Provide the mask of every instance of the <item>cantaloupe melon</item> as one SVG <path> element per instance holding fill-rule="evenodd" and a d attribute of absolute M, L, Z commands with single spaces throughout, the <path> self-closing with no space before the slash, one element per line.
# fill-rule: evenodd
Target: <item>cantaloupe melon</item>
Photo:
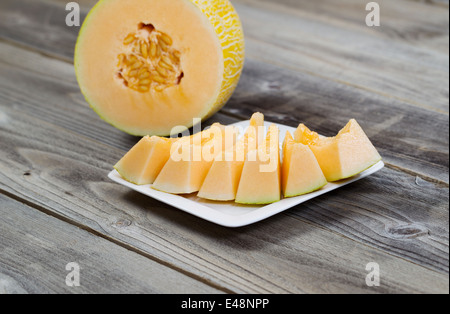
<path fill-rule="evenodd" d="M 214 124 L 211 128 L 187 139 L 181 139 L 172 145 L 171 154 L 169 159 L 163 168 L 152 186 L 153 189 L 173 194 L 190 194 L 199 191 L 214 160 L 214 158 L 224 150 L 234 145 L 237 133 L 235 127 L 226 127 L 219 124 Z"/>
<path fill-rule="evenodd" d="M 280 163 L 280 155 L 279 130 L 277 126 L 271 125 L 268 130 L 266 139 L 259 146 L 257 150 L 253 150 L 249 152 L 245 161 L 236 196 L 236 203 L 254 205 L 270 204 L 281 200 Z"/>
<path fill-rule="evenodd" d="M 328 183 L 312 150 L 306 145 L 295 142 L 290 132 L 287 131 L 283 145 L 283 157 L 281 174 L 282 186 L 282 192 L 284 197 L 294 197 L 310 193 L 320 189 Z"/>
<path fill-rule="evenodd" d="M 324 174 L 329 182 L 337 181 L 355 176 L 379 162 L 382 158 L 365 133 L 356 120 L 352 119 L 348 123 L 338 134 L 336 137 L 321 137 L 316 133 L 308 129 L 305 125 L 301 124 L 295 133 L 295 140 L 310 147 L 317 159 Z"/>
<path fill-rule="evenodd" d="M 231 201 L 235 199 L 245 160 L 249 150 L 253 150 L 257 149 L 259 136 L 258 134 L 264 129 L 264 115 L 260 113 L 255 113 L 250 120 L 249 126 L 242 138 L 238 142 L 237 144 L 216 157 L 212 166 L 198 194 L 198 197 L 211 200 L 220 201 Z"/>
<path fill-rule="evenodd" d="M 229 0 L 100 0 L 85 19 L 80 32 L 75 51 L 75 66 L 77 78 L 82 92 L 90 105 L 105 121 L 128 133 L 141 136 L 150 135 L 168 136 L 173 128 L 178 126 L 191 127 L 195 118 L 206 119 L 219 110 L 229 100 L 237 85 L 242 71 L 244 60 L 244 40 L 242 27 L 238 15 Z"/>
<path fill-rule="evenodd" d="M 114 167 L 124 179 L 137 185 L 142 185 L 153 184 L 155 179 L 159 174 L 161 170 L 168 160 L 170 156 L 171 146 L 178 139 L 170 139 L 153 136 L 144 136 Z"/>

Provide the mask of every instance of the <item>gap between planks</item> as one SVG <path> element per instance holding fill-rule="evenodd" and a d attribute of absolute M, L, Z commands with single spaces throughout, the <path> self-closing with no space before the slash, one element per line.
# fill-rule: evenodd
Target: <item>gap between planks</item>
<path fill-rule="evenodd" d="M 364 244 L 362 244 L 366 247 L 371 248 L 372 248 L 372 246 Z M 351 241 L 355 243 L 361 244 L 363 243 L 360 243 L 356 241 Z M 53 125 L 51 126 L 55 126 L 53 124 L 46 122 L 47 123 Z M 60 128 L 62 127 L 56 126 L 54 127 L 59 128 Z M 391 256 L 389 253 L 387 256 Z M 200 256 L 196 255 L 194 256 L 198 257 Z M 95 140 L 91 140 L 93 139 L 90 140 L 95 142 Z M 330 233 L 334 235 L 334 231 L 333 233 Z M 423 268 L 427 270 L 429 269 L 425 268 Z M 290 217 L 289 215 L 288 217 Z M 413 265 L 412 263 L 411 265 Z M 416 265 L 415 263 L 414 265 Z"/>
<path fill-rule="evenodd" d="M 356 84 L 346 81 L 337 79 L 327 76 L 322 75 L 313 71 L 303 70 L 293 66 L 290 66 L 284 63 L 273 60 L 269 60 L 261 58 L 256 54 L 251 56 L 251 58 L 258 61 L 271 64 L 275 66 L 299 73 L 307 74 L 321 79 L 326 80 L 351 87 L 357 89 L 364 91 L 387 98 L 396 100 L 403 103 L 427 110 L 431 111 L 448 116 L 450 116 L 448 112 L 426 105 L 422 103 L 416 102 L 410 99 L 398 97 L 394 95 L 389 94 Z M 258 41 L 257 39 L 251 37 L 251 40 Z M 269 45 L 273 45 L 270 43 L 265 42 L 264 44 Z M 287 50 L 289 48 L 284 48 Z M 251 54 L 246 54 L 249 56 Z"/>
<path fill-rule="evenodd" d="M 403 102 L 406 104 L 412 105 L 421 108 L 434 111 L 448 115 L 448 113 L 445 109 L 433 108 L 422 101 L 415 101 L 412 97 L 408 98 L 392 95 L 385 93 L 382 89 L 378 90 L 368 87 L 363 86 L 357 83 L 348 82 L 345 80 L 340 80 L 331 76 L 325 76 L 310 70 L 298 68 L 299 67 L 291 67 L 287 64 L 282 62 L 277 64 L 279 67 L 294 70 L 300 73 L 305 73 L 327 80 L 340 84 L 348 85 L 352 87 L 370 92 L 377 95 L 381 95 L 381 96 L 395 99 Z M 54 57 L 55 53 L 58 59 L 68 63 L 72 63 L 72 59 L 59 55 L 58 52 L 54 53 L 51 52 L 44 55 Z M 83 15 L 85 15 L 88 8 L 90 8 L 96 1 L 87 0 L 82 3 Z M 44 2 L 58 6 L 62 5 L 64 1 L 53 0 L 48 1 L 44 1 Z M 279 8 L 290 9 L 282 3 L 281 4 L 277 4 L 273 7 Z M 237 4 L 243 4 L 247 3 L 247 1 L 237 1 Z M 38 50 L 39 48 L 33 46 L 33 50 Z M 259 41 L 256 39 L 251 37 L 249 39 Z M 264 44 L 272 44 L 269 42 L 264 42 Z M 248 0 L 250 4 L 254 1 Z M 15 39 L 9 39 L 14 42 L 15 42 Z M 289 47 L 284 49 L 289 50 Z"/>
<path fill-rule="evenodd" d="M 112 237 L 110 237 L 76 221 L 49 209 L 41 205 L 20 197 L 17 195 L 0 188 L 0 194 L 19 202 L 36 210 L 42 213 L 62 221 L 85 231 L 93 235 L 101 238 L 121 247 L 153 261 L 180 273 L 227 294 L 234 294 L 235 292 L 229 289 L 219 285 L 212 281 L 189 272 L 177 266 L 156 257 L 148 253 Z"/>
<path fill-rule="evenodd" d="M 431 183 L 433 183 L 437 185 L 443 187 L 448 188 L 450 187 L 449 183 L 440 180 L 420 173 L 415 172 L 415 171 L 398 166 L 388 162 L 384 161 L 385 164 L 388 168 L 402 172 L 415 177 L 419 177 Z M 248 118 L 244 116 L 237 114 L 238 113 L 228 112 L 225 107 L 224 109 L 223 109 L 219 112 L 225 115 L 227 115 L 233 118 L 241 120 L 247 120 Z"/>
<path fill-rule="evenodd" d="M 0 188 L 0 194 L 32 208 L 42 213 L 81 229 L 95 236 L 97 236 L 109 242 L 153 261 L 163 266 L 167 267 L 213 288 L 228 294 L 234 294 L 237 293 L 225 287 L 219 285 L 212 281 L 189 272 L 177 266 L 156 257 L 135 247 L 109 236 L 69 218 L 45 207 Z M 425 265 L 419 264 L 413 261 L 380 249 L 374 246 L 370 246 L 362 241 L 358 241 L 341 233 L 326 228 L 311 221 L 306 220 L 298 216 L 282 213 L 314 228 L 318 228 L 347 240 L 366 246 L 383 254 L 389 255 L 393 258 L 399 258 L 405 262 L 410 263 L 439 275 L 445 274 L 445 272 L 440 272 Z"/>
<path fill-rule="evenodd" d="M 45 57 L 45 58 L 54 59 L 66 63 L 70 64 L 74 63 L 69 59 L 65 58 L 59 55 L 54 56 L 54 55 L 44 52 L 36 48 L 33 48 L 21 43 L 10 40 L 0 38 L 0 42 L 20 49 L 29 51 Z M 433 183 L 443 187 L 449 188 L 449 183 L 427 175 L 423 173 L 419 173 L 414 171 L 385 161 L 386 166 L 392 169 L 397 170 L 415 177 L 419 177 L 431 183 Z M 227 117 L 237 119 L 241 121 L 244 120 L 248 120 L 248 117 L 227 110 L 226 105 L 219 113 Z M 324 79 L 328 80 L 328 78 L 322 77 L 314 73 L 304 72 L 310 75 L 315 76 Z M 302 72 L 295 69 L 287 69 L 296 72 Z M 349 85 L 345 82 L 337 82 L 336 83 Z M 109 145 L 98 141 L 95 142 L 104 145 Z M 287 68 L 282 65 L 276 64 L 275 65 L 280 67 Z M 32 69 L 28 69 L 26 70 L 33 71 Z M 386 95 L 382 95 L 383 97 L 387 97 Z M 360 88 L 367 91 L 365 88 Z M 369 92 L 377 93 L 373 91 L 370 91 Z"/>
<path fill-rule="evenodd" d="M 70 219 L 66 216 L 51 212 L 50 210 L 38 204 L 34 204 L 32 200 L 28 200 L 21 197 L 10 192 L 0 189 L 0 193 L 2 193 L 10 197 L 28 205 L 54 217 L 59 218 L 67 222 L 84 229 L 85 230 L 93 233 L 111 241 L 125 248 L 130 249 L 144 256 L 149 257 L 158 262 L 161 262 L 161 260 L 157 258 L 153 258 L 144 252 L 140 253 L 139 249 L 138 249 L 133 246 L 127 245 L 120 241 L 103 234 L 90 227 L 84 227 L 78 223 L 74 220 Z M 320 226 L 313 222 L 309 222 L 288 213 L 287 212 L 287 216 L 295 218 L 299 221 L 306 222 L 311 226 L 318 227 L 323 230 L 328 232 L 331 231 L 331 233 L 335 235 L 338 234 L 342 236 L 346 239 L 352 239 L 343 234 L 330 229 Z M 369 248 L 373 248 L 377 249 L 377 251 L 385 253 L 390 256 L 395 258 L 400 256 L 385 251 L 364 242 L 359 242 L 356 237 L 352 242 L 358 243 L 363 245 Z M 225 292 L 230 292 L 232 290 L 217 286 L 210 286 L 220 289 Z M 429 267 L 421 265 L 417 263 L 413 262 L 413 264 L 423 267 L 429 271 Z M 85 137 L 87 141 L 98 142 L 94 139 Z M 178 266 L 171 267 L 176 270 L 180 270 Z M 163 265 L 171 266 L 171 264 L 162 262 Z M 50 124 L 55 128 L 61 128 L 61 127 Z M 189 275 L 189 272 L 186 271 L 181 273 Z M 197 279 L 197 275 L 193 275 L 192 278 Z M 407 259 L 403 258 L 401 259 L 405 261 L 411 261 Z M 433 270 L 437 274 L 441 273 L 439 271 Z M 211 285 L 208 282 L 210 281 L 206 281 L 203 283 Z M 76 134 L 68 130 L 64 131 Z M 51 124 L 48 122 L 44 122 L 42 123 Z M 103 146 L 107 146 L 105 143 Z"/>
<path fill-rule="evenodd" d="M 319 228 L 326 231 L 331 232 L 336 235 L 359 244 L 360 243 L 365 243 L 362 241 L 358 241 L 358 238 L 353 238 L 349 237 L 342 233 L 340 233 L 328 228 L 326 228 L 311 221 L 307 220 L 304 219 L 296 215 L 294 215 L 286 214 L 293 218 L 302 222 L 303 223 Z M 385 251 L 375 246 L 369 246 L 372 248 L 380 252 L 380 253 L 387 254 L 395 258 L 399 258 L 405 261 L 405 262 L 409 262 L 417 266 L 422 267 L 428 270 L 440 275 L 443 274 L 448 274 L 445 272 L 441 272 L 429 267 L 425 265 L 418 264 L 418 263 L 412 260 L 405 259 L 403 256 L 393 254 L 387 251 Z"/>
<path fill-rule="evenodd" d="M 44 52 L 36 48 L 30 47 L 19 42 L 17 42 L 0 38 L 0 43 L 2 43 L 19 48 L 20 49 L 27 50 L 45 57 L 47 58 L 54 59 L 67 63 L 72 64 L 72 61 L 69 59 L 59 55 L 52 55 Z M 443 187 L 449 188 L 450 186 L 447 182 L 414 171 L 385 161 L 385 165 L 389 168 L 403 172 L 412 176 L 419 177 L 431 183 L 433 183 Z M 248 117 L 231 112 L 227 110 L 226 106 L 218 112 L 224 116 L 240 120 L 241 121 L 248 120 Z M 322 79 L 327 79 L 329 78 L 322 77 L 314 73 L 305 72 L 306 74 L 318 77 Z M 351 85 L 352 87 L 359 88 L 365 90 L 369 92 L 377 93 L 376 91 L 372 91 L 358 86 Z M 350 84 L 345 82 L 335 81 L 336 83 L 350 85 Z M 396 98 L 391 96 L 385 95 L 380 95 L 384 97 Z M 108 144 L 97 141 L 95 141 L 99 144 L 106 145 Z M 285 66 L 277 64 L 273 64 L 277 66 L 283 67 Z M 302 72 L 295 69 L 293 71 Z M 397 99 L 403 102 L 407 100 L 403 100 Z M 423 108 L 429 110 L 431 108 Z M 29 69 L 27 70 L 34 71 Z"/>

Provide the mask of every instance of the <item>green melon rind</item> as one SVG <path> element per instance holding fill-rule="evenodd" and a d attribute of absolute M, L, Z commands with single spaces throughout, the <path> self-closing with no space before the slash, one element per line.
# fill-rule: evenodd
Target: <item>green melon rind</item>
<path fill-rule="evenodd" d="M 264 200 L 256 201 L 249 201 L 235 199 L 235 203 L 245 205 L 267 205 L 279 202 L 282 199 L 277 197 L 277 199 Z"/>
<path fill-rule="evenodd" d="M 327 182 L 323 183 L 325 184 L 312 188 L 311 189 L 311 190 L 305 192 L 297 193 L 299 194 L 286 195 L 283 197 L 287 198 L 291 198 L 294 197 L 303 196 L 317 191 L 321 189 L 327 185 L 329 183 Z"/>

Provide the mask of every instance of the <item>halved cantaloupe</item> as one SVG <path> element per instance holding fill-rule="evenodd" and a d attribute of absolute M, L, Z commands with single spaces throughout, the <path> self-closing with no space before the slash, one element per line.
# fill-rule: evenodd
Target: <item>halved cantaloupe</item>
<path fill-rule="evenodd" d="M 282 192 L 284 197 L 294 197 L 310 193 L 320 189 L 328 183 L 312 150 L 306 145 L 295 142 L 290 132 L 287 132 L 283 145 L 283 157 L 281 174 L 282 182 Z"/>
<path fill-rule="evenodd" d="M 236 203 L 254 205 L 270 204 L 281 200 L 280 163 L 279 130 L 277 126 L 272 125 L 269 128 L 266 140 L 261 143 L 257 150 L 253 150 L 248 153 L 242 172 L 236 197 Z"/>
<path fill-rule="evenodd" d="M 301 124 L 295 133 L 295 141 L 308 145 L 311 149 L 316 157 L 324 174 L 329 182 L 337 181 L 355 176 L 379 162 L 382 158 L 365 133 L 355 119 L 351 119 L 348 123 L 338 134 L 336 137 L 321 137 L 316 133 L 308 129 L 305 125 Z"/>
<path fill-rule="evenodd" d="M 229 0 L 100 0 L 85 19 L 80 32 L 75 51 L 75 66 L 77 78 L 82 92 L 90 105 L 105 121 L 128 133 L 141 136 L 150 135 L 168 136 L 174 127 L 183 126 L 189 129 L 193 124 L 193 118 L 206 119 L 219 110 L 229 99 L 237 86 L 242 71 L 244 60 L 244 40 L 242 27 L 238 15 Z"/>
<path fill-rule="evenodd" d="M 236 129 L 233 127 L 226 127 L 219 124 L 214 124 L 211 128 L 187 139 L 182 139 L 173 144 L 170 157 L 153 184 L 151 188 L 164 192 L 175 194 L 190 194 L 199 191 L 214 160 L 214 158 L 224 150 L 234 145 L 236 137 Z"/>
<path fill-rule="evenodd" d="M 152 184 L 170 157 L 170 153 L 172 145 L 178 139 L 170 139 L 153 136 L 145 136 L 124 156 L 122 158 L 114 167 L 124 179 L 137 185 L 143 185 Z"/>
<path fill-rule="evenodd" d="M 198 194 L 198 197 L 211 200 L 220 201 L 231 201 L 235 199 L 245 160 L 249 150 L 257 150 L 259 135 L 264 128 L 264 115 L 260 113 L 256 113 L 251 117 L 249 126 L 245 133 L 236 145 L 220 154 L 216 157 L 212 166 Z"/>

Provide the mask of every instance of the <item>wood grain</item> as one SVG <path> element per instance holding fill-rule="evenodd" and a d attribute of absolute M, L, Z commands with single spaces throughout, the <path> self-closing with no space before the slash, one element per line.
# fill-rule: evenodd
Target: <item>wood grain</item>
<path fill-rule="evenodd" d="M 334 134 L 350 117 L 362 122 L 390 165 L 427 179 L 448 183 L 448 123 L 448 114 L 441 115 L 435 111 L 437 102 L 443 103 L 444 113 L 448 108 L 448 54 L 429 51 L 404 42 L 400 43 L 403 48 L 396 52 L 385 50 L 397 47 L 366 28 L 351 29 L 344 28 L 340 34 L 334 33 L 340 27 L 322 20 L 321 13 L 328 17 L 332 13 L 326 10 L 327 2 L 319 1 L 314 4 L 302 4 L 302 9 L 308 17 L 297 17 L 295 11 L 291 2 L 268 2 L 258 5 L 252 0 L 240 0 L 235 2 L 245 21 L 248 40 L 247 48 L 248 54 L 245 72 L 237 93 L 222 112 L 246 119 L 254 111 L 261 110 L 276 122 L 281 122 L 293 125 L 301 120 L 325 134 Z M 65 14 L 63 2 L 55 1 L 27 3 L 23 0 L 11 2 L 3 2 L 4 12 L 10 12 L 1 21 L 9 19 L 31 23 L 22 29 L 35 30 L 46 27 L 37 34 L 25 36 L 20 33 L 21 28 L 7 25 L 0 27 L 3 38 L 14 38 L 20 42 L 72 62 L 73 50 L 78 29 L 61 26 L 60 16 Z M 362 70 L 370 75 L 359 75 L 352 73 L 350 79 L 328 78 L 329 64 L 306 61 L 297 54 L 314 47 L 298 43 L 298 38 L 316 40 L 329 47 L 307 55 L 317 59 L 319 53 L 327 53 L 336 43 L 338 47 L 348 47 L 342 43 L 323 39 L 325 35 L 336 40 L 346 40 L 353 45 L 358 45 L 358 49 L 344 55 L 337 53 L 333 58 L 345 58 L 331 63 L 351 67 L 351 72 Z M 412 66 L 423 67 L 413 70 L 421 76 L 399 71 L 389 73 L 393 67 L 387 66 L 388 72 L 373 72 L 378 76 L 377 89 L 384 90 L 382 94 L 367 86 L 361 86 L 361 82 L 373 76 L 369 66 L 378 71 L 380 66 L 392 61 L 403 69 Z M 406 111 L 408 91 L 400 98 L 387 91 L 391 88 L 398 88 L 408 85 L 407 90 L 413 90 L 427 98 L 427 102 Z M 299 23 L 306 23 L 317 34 L 299 37 L 278 45 L 272 44 L 288 34 L 295 36 L 296 30 L 304 28 Z M 356 23 L 350 19 L 361 4 L 355 5 L 349 0 L 344 2 L 346 8 L 353 8 L 348 15 L 334 17 L 332 21 L 338 20 L 342 23 Z M 382 41 L 383 49 L 373 52 L 365 48 L 364 39 L 367 35 L 371 44 L 375 41 Z M 357 64 L 350 60 L 368 54 L 374 58 L 383 58 L 382 62 L 360 58 Z M 85 14 L 94 1 L 87 0 L 81 3 Z M 42 15 L 27 16 L 37 11 L 48 11 L 48 18 L 44 20 Z M 426 10 L 440 16 L 442 9 L 426 6 Z M 442 89 L 438 91 L 426 88 L 419 82 L 423 79 L 428 81 L 427 85 Z M 75 90 L 72 95 L 81 105 L 85 102 Z M 398 83 L 386 80 L 396 77 L 411 81 Z M 263 25 L 270 16 L 273 20 L 273 27 L 267 28 Z M 441 22 L 432 20 L 435 29 L 440 29 Z M 411 60 L 385 59 L 387 55 Z M 297 67 L 299 61 L 311 69 Z M 326 56 L 320 58 L 328 62 L 333 59 Z M 353 32 L 360 37 L 351 37 L 348 32 Z M 350 73 L 340 68 L 340 74 Z M 326 26 L 332 31 L 321 29 Z M 52 36 L 42 35 L 51 32 Z M 422 68 L 433 69 L 428 72 Z M 414 14 L 419 11 L 416 6 Z M 9 62 L 17 64 L 15 60 Z"/>
<path fill-rule="evenodd" d="M 411 3 L 402 1 L 385 1 L 386 6 L 399 5 L 399 8 L 385 8 L 383 12 L 389 12 L 394 15 L 389 19 L 383 14 L 383 25 L 377 29 L 370 28 L 365 25 L 365 4 L 360 1 L 348 1 L 345 6 L 353 9 L 334 10 L 335 6 L 325 3 L 317 9 L 316 1 L 304 1 L 311 4 L 299 6 L 296 2 L 288 7 L 280 6 L 279 2 L 247 0 L 237 7 L 241 14 L 247 38 L 247 50 L 249 58 L 310 74 L 401 101 L 408 104 L 448 114 L 448 50 L 431 49 L 430 38 L 442 43 L 436 46 L 448 47 L 448 12 L 439 8 L 432 12 L 433 22 L 418 22 L 401 10 L 410 7 Z M 403 20 L 409 21 L 415 25 L 396 25 Z M 420 34 L 433 31 L 437 33 L 427 36 Z M 308 11 L 309 6 L 319 12 Z M 424 15 L 420 20 L 424 19 L 431 15 Z M 342 16 L 338 16 L 343 12 L 349 12 Z M 271 27 L 266 27 L 269 20 Z"/>
<path fill-rule="evenodd" d="M 386 25 L 378 31 L 359 26 L 360 1 L 343 0 L 339 10 L 333 11 L 329 1 L 270 1 L 239 0 L 233 1 L 243 18 L 248 40 L 248 59 L 241 83 L 231 102 L 209 122 L 229 123 L 248 118 L 254 111 L 262 111 L 270 121 L 296 126 L 301 121 L 325 135 L 333 135 L 351 118 L 357 118 L 388 163 L 388 168 L 367 179 L 251 226 L 237 229 L 219 227 L 128 190 L 109 181 L 106 176 L 114 163 L 139 139 L 121 133 L 99 119 L 88 106 L 79 91 L 72 67 L 73 50 L 78 29 L 64 26 L 65 0 L 2 0 L 0 6 L 0 51 L 0 211 L 10 207 L 16 211 L 0 218 L 8 237 L 0 246 L 25 238 L 26 245 L 45 248 L 47 242 L 63 244 L 71 234 L 93 241 L 86 252 L 94 252 L 97 245 L 101 248 L 99 255 L 85 253 L 80 244 L 74 246 L 74 255 L 84 257 L 94 269 L 93 279 L 101 277 L 104 271 L 98 261 L 115 257 L 113 270 L 129 257 L 132 262 L 108 283 L 114 285 L 130 272 L 137 276 L 137 264 L 148 267 L 147 272 L 161 269 L 161 276 L 153 274 L 156 287 L 142 279 L 124 286 L 140 291 L 147 289 L 158 292 L 174 286 L 179 279 L 203 291 L 259 293 L 448 293 L 449 252 L 448 185 L 448 13 L 438 5 L 408 1 L 382 2 L 389 10 L 384 16 Z M 8 282 L 14 291 L 61 291 L 57 283 L 60 277 L 49 273 L 57 261 L 35 249 L 37 275 L 49 278 L 44 284 L 29 283 L 13 266 L 11 257 L 0 254 L 0 282 Z M 366 264 L 370 262 L 380 263 L 382 285 L 376 289 L 365 285 Z M 44 228 L 30 229 L 34 218 L 40 227 L 47 221 L 52 234 L 61 233 L 61 241 L 43 233 Z M 88 292 L 116 289 L 89 280 Z M 95 1 L 81 0 L 84 16 Z M 10 221 L 22 221 L 23 227 L 12 230 Z M 61 249 L 57 255 L 64 259 L 69 253 Z M 165 276 L 169 277 L 167 285 L 158 283 Z M 409 5 L 404 14 L 399 11 L 405 3 Z M 29 229 L 34 238 L 26 238 Z M 20 257 L 21 251 L 10 251 Z"/>
<path fill-rule="evenodd" d="M 21 120 L 36 129 L 35 122 L 41 126 L 40 131 L 30 135 L 25 132 L 11 132 L 7 138 L 1 133 L 1 161 L 0 189 L 45 208 L 59 218 L 63 217 L 66 221 L 82 225 L 91 232 L 142 253 L 204 281 L 211 282 L 227 291 L 247 293 L 334 293 L 359 292 L 363 293 L 444 292 L 448 289 L 448 277 L 443 275 L 361 243 L 288 215 L 282 214 L 252 226 L 238 229 L 230 229 L 214 226 L 209 223 L 166 206 L 110 182 L 106 178 L 115 151 L 93 144 L 67 131 L 30 117 Z M 378 289 L 371 289 L 365 285 L 365 265 L 373 261 L 379 263 L 383 270 L 383 285 Z M 2 111 L 12 118 L 8 125 L 17 130 L 19 115 L 2 107 Z M 45 139 L 52 134 L 53 144 L 47 144 Z"/>
<path fill-rule="evenodd" d="M 441 7 L 403 0 L 395 1 L 382 0 L 383 24 L 380 28 L 370 28 L 365 25 L 365 4 L 358 0 L 340 1 L 341 10 L 336 10 L 332 0 L 309 1 L 233 0 L 243 22 L 247 41 L 247 53 L 250 58 L 319 77 L 400 101 L 410 105 L 437 111 L 448 115 L 449 76 L 448 47 L 449 43 L 448 22 L 448 11 Z M 0 6 L 0 38 L 5 38 L 72 62 L 78 27 L 66 27 L 64 20 L 66 14 L 64 1 L 56 0 L 45 1 L 17 0 L 4 0 Z M 83 17 L 96 1 L 83 1 Z"/>
<path fill-rule="evenodd" d="M 449 269 L 448 258 L 449 251 L 448 188 L 431 183 L 416 177 L 400 175 L 397 171 L 383 171 L 369 178 L 330 194 L 320 199 L 313 200 L 305 206 L 301 206 L 288 212 L 295 217 L 300 217 L 314 224 L 361 242 L 366 243 L 397 256 L 406 257 L 422 265 L 425 260 L 427 265 L 433 265 L 433 268 L 448 273 Z"/>
<path fill-rule="evenodd" d="M 419 176 L 447 184 L 449 183 L 448 170 L 449 121 L 448 116 L 424 109 L 413 107 L 406 109 L 404 103 L 391 98 L 387 98 L 355 88 L 326 81 L 311 75 L 286 70 L 281 67 L 254 60 L 248 60 L 242 78 L 235 95 L 222 111 L 240 118 L 248 117 L 253 111 L 262 111 L 269 121 L 278 122 L 295 127 L 301 122 L 325 136 L 334 136 L 352 118 L 356 118 L 388 164 Z"/>
<path fill-rule="evenodd" d="M 317 224 L 317 217 L 301 217 L 294 211 L 274 217 L 257 225 L 235 230 L 218 227 L 132 192 L 109 181 L 105 175 L 126 150 L 120 148 L 131 140 L 126 136 L 115 135 L 108 139 L 116 144 L 103 141 L 106 136 L 88 136 L 87 133 L 102 133 L 105 126 L 92 114 L 87 106 L 78 106 L 67 97 L 57 96 L 70 94 L 76 88 L 66 80 L 50 77 L 39 78 L 38 73 L 6 65 L 7 60 L 1 60 L 0 65 L 1 72 L 15 73 L 12 81 L 26 85 L 10 86 L 5 78 L 0 79 L 0 152 L 0 189 L 10 194 L 46 210 L 54 215 L 126 247 L 130 247 L 158 261 L 227 291 L 248 292 L 300 293 L 305 292 L 407 292 L 446 291 L 448 284 L 445 273 L 448 266 L 445 238 L 436 243 L 424 237 L 412 240 L 416 246 L 413 250 L 408 242 L 397 241 L 398 248 L 386 254 L 384 246 L 392 244 L 392 239 L 374 236 L 369 239 L 361 238 L 360 231 L 352 231 L 356 224 L 359 230 L 365 229 L 365 221 L 360 219 L 352 224 L 341 223 L 342 232 L 328 224 L 333 215 Z M 351 193 L 342 194 L 347 207 L 361 215 L 373 215 L 378 221 L 415 221 L 415 215 L 399 218 L 390 201 L 380 205 L 379 214 L 357 204 L 377 197 L 377 189 L 373 186 L 368 192 L 354 199 Z M 374 291 L 365 285 L 365 265 L 371 261 L 380 262 L 389 276 L 381 289 Z M 403 188 L 396 183 L 399 178 L 407 182 L 411 177 L 404 173 L 386 169 L 388 175 L 373 178 L 375 187 L 382 184 L 403 193 Z M 423 202 L 444 202 L 445 193 L 432 188 Z M 427 228 L 445 230 L 445 220 L 436 215 L 429 218 Z M 373 234 L 383 234 L 386 228 L 383 224 L 373 224 Z M 308 206 L 328 207 L 330 203 L 324 199 Z M 40 56 L 39 65 L 45 68 L 47 58 Z M 436 255 L 432 260 L 428 258 L 429 251 Z M 52 59 L 62 67 L 67 64 Z M 71 110 L 80 111 L 70 117 Z M 17 92 L 17 88 L 26 91 L 22 94 Z M 21 49 L 12 48 L 17 55 Z"/>
<path fill-rule="evenodd" d="M 315 1 L 295 0 L 281 0 L 277 1 L 267 0 L 263 0 L 258 2 L 264 2 L 271 5 L 288 8 L 292 11 L 302 11 L 312 19 L 326 18 L 328 24 L 336 24 L 342 28 L 349 28 L 360 33 L 366 33 L 372 40 L 375 35 L 378 37 L 388 39 L 392 42 L 402 42 L 411 44 L 415 46 L 421 46 L 425 48 L 448 53 L 448 45 L 444 44 L 448 41 L 448 28 L 444 27 L 448 24 L 448 19 L 445 15 L 445 8 L 439 6 L 431 5 L 431 2 L 420 1 L 402 0 L 393 1 L 383 0 L 376 1 L 380 7 L 380 12 L 381 28 L 374 28 L 366 27 L 365 20 L 367 14 L 366 5 L 371 1 L 344 0 L 339 2 L 339 8 L 336 8 L 335 1 L 331 0 L 319 0 Z M 238 0 L 251 4 L 255 2 L 251 0 Z M 431 21 L 429 16 L 434 16 Z"/>
<path fill-rule="evenodd" d="M 221 112 L 242 119 L 247 119 L 256 111 L 262 111 L 270 121 L 283 123 L 294 127 L 303 122 L 324 135 L 334 135 L 352 118 L 356 118 L 361 124 L 389 164 L 428 179 L 448 183 L 448 150 L 449 140 L 448 131 L 449 125 L 447 116 L 423 109 L 412 107 L 409 111 L 405 111 L 402 102 L 397 101 L 329 81 L 324 81 L 314 76 L 299 73 L 257 61 L 248 60 L 239 87 L 231 100 Z M 34 115 L 90 137 L 125 150 L 134 139 L 107 125 L 92 113 L 80 92 L 75 77 L 72 65 L 0 43 L 0 56 L 3 60 L 5 73 L 11 72 L 10 79 L 4 81 L 5 97 L 17 97 L 29 100 L 23 104 L 31 103 L 29 110 Z M 218 114 L 211 121 L 226 123 L 237 121 Z M 27 86 L 34 84 L 40 90 L 53 94 L 50 99 L 45 93 L 29 92 Z M 63 86 L 61 90 L 54 91 L 54 80 L 59 80 Z M 122 145 L 114 141 L 115 136 L 125 139 Z M 54 69 L 52 74 L 46 75 L 48 67 Z M 68 112 L 74 113 L 69 117 Z"/>
<path fill-rule="evenodd" d="M 216 289 L 138 254 L 70 224 L 62 221 L 0 194 L 0 225 L 2 232 L 2 240 L 0 244 L 0 294 L 21 293 L 42 294 L 65 293 L 86 294 L 97 293 L 102 294 L 131 293 L 169 293 L 216 294 L 222 292 Z M 68 287 L 64 281 L 69 273 L 66 269 L 66 264 L 76 262 L 80 267 L 80 287 Z"/>

